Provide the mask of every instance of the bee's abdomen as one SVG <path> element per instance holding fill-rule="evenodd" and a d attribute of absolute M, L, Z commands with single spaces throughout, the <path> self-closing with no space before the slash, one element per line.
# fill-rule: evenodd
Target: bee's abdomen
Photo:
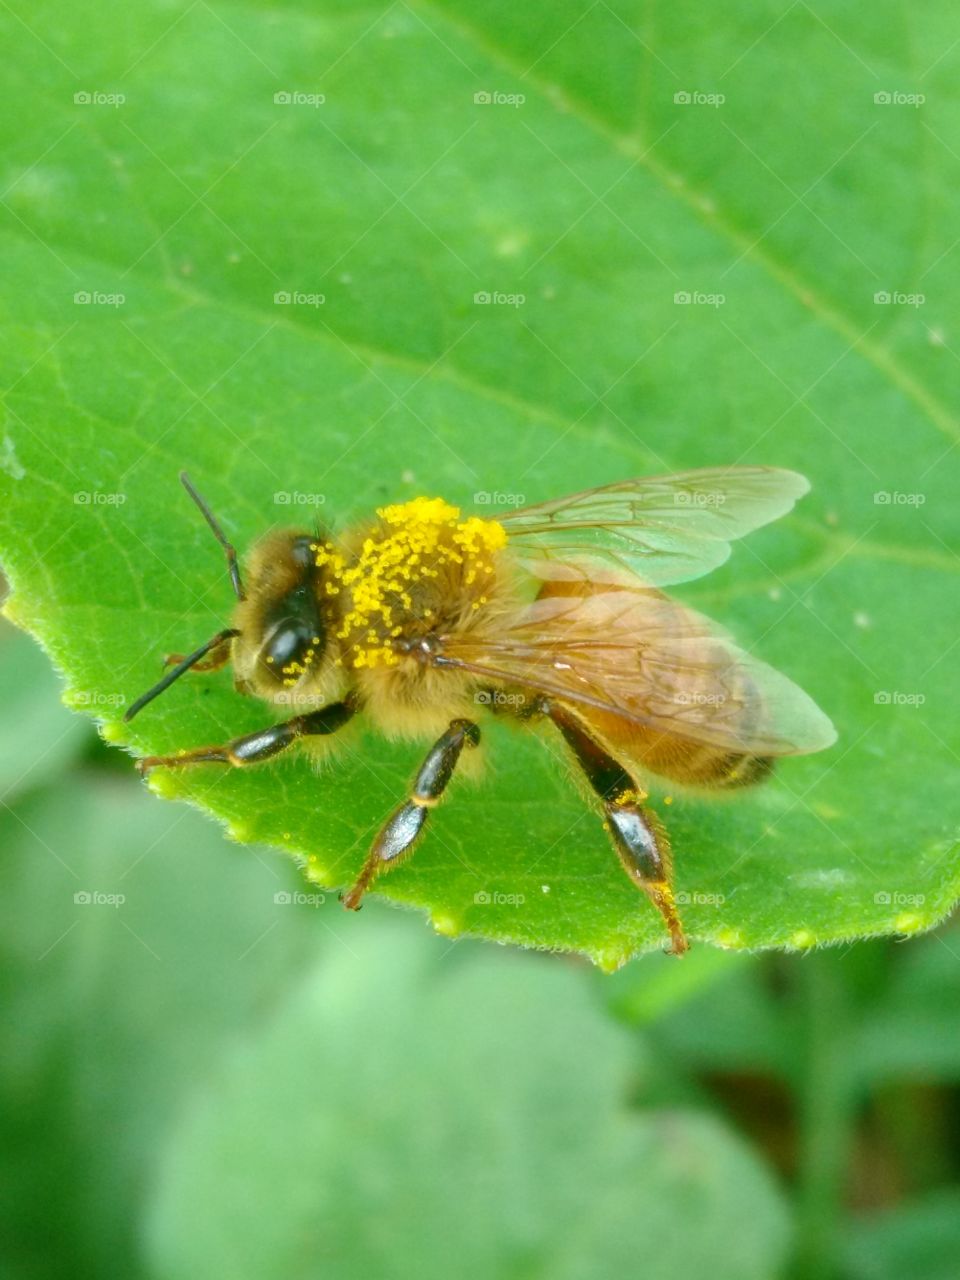
<path fill-rule="evenodd" d="M 733 752 L 725 752 L 709 746 L 678 739 L 677 743 L 681 748 L 669 763 L 671 767 L 666 770 L 666 775 L 691 785 L 723 789 L 733 789 L 753 785 L 765 779 L 773 771 L 774 761 L 772 757 Z M 654 759 L 648 754 L 645 765 L 655 772 L 660 772 Z"/>
<path fill-rule="evenodd" d="M 756 741 L 763 728 L 764 704 L 750 672 L 731 658 L 729 649 L 682 605 L 652 589 L 646 589 L 658 630 L 651 639 L 638 631 L 635 658 L 633 700 L 639 710 L 638 718 L 581 704 L 575 713 L 601 737 L 611 752 L 654 774 L 682 784 L 715 789 L 733 789 L 758 783 L 772 771 L 773 758 L 703 741 L 701 735 L 734 743 Z M 579 580 L 545 582 L 538 597 L 609 595 L 620 587 Z M 632 673 L 629 663 L 616 653 L 617 671 L 622 683 Z"/>
<path fill-rule="evenodd" d="M 733 789 L 753 785 L 765 779 L 772 771 L 774 762 L 771 757 L 727 750 L 680 736 L 635 724 L 621 717 L 589 708 L 578 708 L 578 713 L 601 733 L 611 749 L 654 774 L 686 785 L 716 789 Z"/>

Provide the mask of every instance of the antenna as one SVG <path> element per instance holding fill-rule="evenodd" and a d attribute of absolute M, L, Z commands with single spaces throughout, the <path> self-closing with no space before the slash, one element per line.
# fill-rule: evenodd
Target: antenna
<path fill-rule="evenodd" d="M 208 505 L 193 485 L 186 471 L 181 471 L 179 478 L 191 498 L 199 509 L 217 540 L 225 551 L 232 586 L 238 601 L 244 601 L 246 596 L 241 580 L 236 550 L 226 537 Z"/>

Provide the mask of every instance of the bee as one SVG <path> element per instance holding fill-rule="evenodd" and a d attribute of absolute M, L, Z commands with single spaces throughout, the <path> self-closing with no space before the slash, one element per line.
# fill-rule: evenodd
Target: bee
<path fill-rule="evenodd" d="M 344 533 L 275 528 L 254 544 L 242 576 L 236 552 L 185 472 L 180 478 L 224 550 L 237 603 L 231 624 L 189 655 L 168 655 L 170 670 L 126 711 L 128 721 L 187 671 L 213 671 L 231 662 L 237 690 L 299 714 L 228 742 L 137 761 L 140 772 L 213 763 L 245 769 L 298 745 L 317 748 L 357 715 L 366 716 L 382 733 L 430 743 L 407 797 L 386 819 L 343 902 L 353 910 L 377 878 L 409 856 L 466 752 L 480 745 L 478 709 L 559 734 L 600 809 L 615 852 L 627 876 L 660 913 L 675 955 L 689 947 L 674 901 L 671 843 L 643 784 L 651 776 L 698 788 L 730 790 L 760 782 L 779 757 L 820 751 L 837 737 L 830 721 L 795 683 L 742 649 L 712 621 L 667 596 L 661 588 L 700 577 L 728 559 L 732 541 L 786 513 L 810 487 L 802 475 L 773 467 L 733 466 L 627 480 L 497 516 L 466 514 L 440 498 L 420 498 L 378 509 L 373 519 Z"/>

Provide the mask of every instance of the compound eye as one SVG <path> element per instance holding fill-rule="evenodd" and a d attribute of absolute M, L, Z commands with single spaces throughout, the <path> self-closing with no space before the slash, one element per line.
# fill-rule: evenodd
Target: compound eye
<path fill-rule="evenodd" d="M 314 538 L 309 536 L 298 536 L 292 544 L 290 554 L 295 564 L 304 569 L 312 568 L 315 561 L 315 553 L 316 542 Z"/>
<path fill-rule="evenodd" d="M 269 665 L 280 671 L 292 664 L 307 665 L 307 654 L 319 647 L 314 644 L 316 630 L 302 621 L 290 619 L 278 624 L 268 639 L 262 655 Z"/>
<path fill-rule="evenodd" d="M 287 553 L 292 561 L 294 585 L 270 607 L 264 619 L 264 631 L 259 658 L 261 667 L 271 672 L 275 680 L 286 685 L 296 683 L 313 664 L 320 664 L 324 655 L 326 632 L 315 585 L 315 538 L 308 535 L 296 535 L 288 545 Z"/>

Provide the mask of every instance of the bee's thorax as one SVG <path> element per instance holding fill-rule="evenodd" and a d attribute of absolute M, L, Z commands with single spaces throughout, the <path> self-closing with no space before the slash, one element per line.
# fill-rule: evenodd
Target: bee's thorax
<path fill-rule="evenodd" d="M 348 672 L 395 666 L 409 658 L 425 664 L 436 651 L 439 635 L 462 627 L 469 615 L 483 609 L 498 587 L 497 553 L 506 543 L 506 533 L 500 523 L 476 517 L 461 518 L 459 509 L 439 499 L 419 498 L 407 503 L 380 508 L 377 522 L 357 537 L 351 548 L 339 549 L 332 541 L 316 542 L 316 564 L 324 576 L 324 590 L 335 604 L 339 622 L 334 634 L 339 646 L 338 661 Z"/>

